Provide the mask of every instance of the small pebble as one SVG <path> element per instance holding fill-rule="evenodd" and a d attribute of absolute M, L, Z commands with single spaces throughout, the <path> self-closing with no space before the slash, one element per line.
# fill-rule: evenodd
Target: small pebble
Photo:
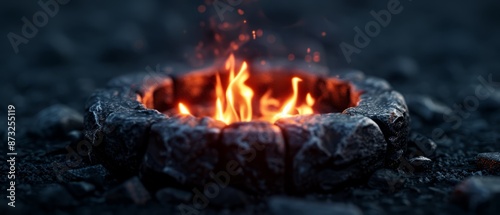
<path fill-rule="evenodd" d="M 479 169 L 487 170 L 495 174 L 496 174 L 500 173 L 500 152 L 490 152 L 488 153 L 481 153 L 477 155 L 476 159 L 476 163 Z"/>

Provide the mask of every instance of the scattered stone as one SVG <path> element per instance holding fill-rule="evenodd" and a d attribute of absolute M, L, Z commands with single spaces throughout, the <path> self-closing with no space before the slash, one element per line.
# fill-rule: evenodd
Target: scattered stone
<path fill-rule="evenodd" d="M 225 125 L 221 122 L 210 118 L 198 118 L 191 116 L 183 116 L 181 117 L 174 117 L 166 119 L 152 125 L 149 137 L 149 142 L 147 150 L 141 170 L 142 172 L 141 179 L 145 181 L 148 187 L 152 188 L 160 188 L 169 185 L 175 185 L 191 187 L 195 185 L 202 186 L 206 184 L 211 180 L 210 176 L 210 172 L 214 170 L 219 158 L 215 145 L 220 135 L 222 129 Z"/>
<path fill-rule="evenodd" d="M 361 215 L 362 211 L 356 206 L 351 204 L 337 203 L 329 203 L 315 202 L 307 200 L 302 200 L 286 197 L 271 197 L 268 201 L 268 206 L 272 214 L 277 215 L 301 215 L 305 214 L 324 215 Z"/>
<path fill-rule="evenodd" d="M 432 160 L 426 157 L 422 156 L 418 156 L 410 159 L 408 161 L 415 169 L 416 170 L 420 170 L 418 171 L 425 170 L 430 169 L 430 168 L 432 165 Z"/>
<path fill-rule="evenodd" d="M 87 182 L 81 181 L 79 182 L 71 182 L 66 185 L 66 188 L 70 191 L 72 195 L 78 198 L 81 198 L 86 196 L 90 194 L 96 190 L 96 187 L 92 184 Z"/>
<path fill-rule="evenodd" d="M 230 184 L 238 188 L 257 193 L 269 193 L 284 192 L 285 153 L 285 143 L 281 131 L 278 127 L 267 122 L 243 122 L 241 123 L 234 123 L 229 125 L 223 129 L 220 144 L 219 150 L 221 158 L 220 166 L 223 171 L 229 163 L 236 161 L 237 166 L 241 167 L 241 174 L 231 174 Z"/>
<path fill-rule="evenodd" d="M 34 123 L 31 129 L 31 133 L 38 136 L 46 138 L 62 138 L 66 136 L 70 131 L 75 130 L 81 130 L 83 127 L 83 116 L 78 112 L 64 105 L 58 104 L 44 109 L 38 113 L 35 117 Z"/>
<path fill-rule="evenodd" d="M 443 117 L 448 116 L 452 114 L 452 109 L 444 104 L 431 98 L 427 96 L 421 95 L 407 95 L 405 98 L 410 111 L 413 115 L 417 116 L 427 122 L 439 122 L 443 121 Z"/>
<path fill-rule="evenodd" d="M 500 202 L 500 177 L 488 177 L 474 176 L 467 179 L 456 186 L 452 197 L 454 202 L 464 206 L 469 209 L 478 213 L 479 214 L 498 214 L 498 211 L 500 211 L 500 204 L 497 203 Z"/>
<path fill-rule="evenodd" d="M 66 181 L 81 181 L 94 182 L 100 184 L 102 184 L 105 180 L 110 174 L 108 170 L 102 165 L 93 165 L 95 166 L 91 166 L 77 169 L 70 169 L 66 171 L 62 174 L 62 178 Z"/>
<path fill-rule="evenodd" d="M 495 174 L 500 173 L 500 152 L 492 152 L 488 153 L 482 153 L 478 154 L 476 158 L 477 166 L 482 169 L 487 170 Z"/>
<path fill-rule="evenodd" d="M 421 156 L 431 157 L 434 155 L 437 148 L 437 144 L 432 140 L 421 134 L 415 132 L 411 134 L 410 139 L 408 146 L 411 150 L 406 153 L 413 155 L 410 157 L 414 157 L 414 155 Z"/>
<path fill-rule="evenodd" d="M 147 203 L 151 198 L 150 193 L 146 189 L 142 183 L 137 177 L 133 177 L 112 190 L 106 193 L 105 196 L 106 202 L 111 203 L 121 203 L 119 204 L 128 203 L 132 203 L 141 205 Z"/>
<path fill-rule="evenodd" d="M 173 203 L 183 203 L 191 201 L 191 200 L 193 196 L 190 192 L 174 188 L 169 187 L 158 190 L 156 193 L 156 198 L 161 204 L 166 205 L 170 205 Z"/>
<path fill-rule="evenodd" d="M 301 193 L 316 191 L 329 191 L 340 187 L 345 184 L 364 178 L 383 165 L 387 144 L 379 127 L 373 120 L 362 116 L 351 116 L 343 114 L 324 114 L 320 115 L 306 115 L 280 119 L 276 123 L 282 130 L 287 141 L 287 149 L 288 153 L 286 158 L 290 174 L 286 177 L 291 179 L 288 186 Z"/>
<path fill-rule="evenodd" d="M 384 192 L 394 192 L 398 190 L 403 186 L 405 182 L 405 178 L 403 176 L 396 172 L 392 170 L 386 169 L 380 169 L 375 172 L 371 177 L 368 182 L 368 186 L 372 188 L 380 190 Z"/>

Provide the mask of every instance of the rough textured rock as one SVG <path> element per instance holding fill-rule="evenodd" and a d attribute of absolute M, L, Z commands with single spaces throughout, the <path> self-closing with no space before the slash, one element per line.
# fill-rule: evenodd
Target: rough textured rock
<path fill-rule="evenodd" d="M 295 188 L 298 192 L 327 191 L 337 188 L 341 185 L 366 177 L 382 165 L 385 156 L 387 144 L 381 131 L 377 124 L 369 118 L 360 116 L 351 116 L 343 114 L 324 114 L 322 115 L 309 115 L 293 117 L 279 120 L 275 123 L 282 129 L 287 143 L 287 153 L 286 157 L 288 178 L 292 178 L 290 187 Z"/>
<path fill-rule="evenodd" d="M 412 158 L 408 160 L 409 164 L 417 170 L 422 171 L 422 170 L 426 170 L 430 168 L 432 164 L 432 160 L 426 157 L 422 156 L 418 156 L 413 158 Z"/>
<path fill-rule="evenodd" d="M 84 181 L 91 182 L 100 183 L 104 182 L 106 178 L 110 175 L 109 171 L 102 165 L 93 165 L 95 166 L 91 166 L 75 169 L 70 169 L 66 171 L 61 175 L 65 182 L 66 181 Z"/>
<path fill-rule="evenodd" d="M 160 187 L 172 184 L 177 184 L 183 186 L 204 185 L 210 178 L 210 173 L 214 168 L 218 160 L 219 156 L 214 146 L 218 140 L 221 130 L 225 125 L 221 121 L 216 121 L 210 118 L 197 118 L 190 116 L 182 116 L 165 119 L 154 124 L 151 127 L 149 143 L 142 167 L 142 179 L 148 182 L 147 186 Z"/>
<path fill-rule="evenodd" d="M 336 203 L 326 203 L 302 200 L 286 197 L 271 197 L 267 203 L 270 210 L 272 214 L 277 215 L 300 215 L 304 214 L 327 215 L 361 215 L 362 213 L 360 209 L 354 205 L 350 204 Z"/>
<path fill-rule="evenodd" d="M 173 89 L 174 91 L 173 80 L 166 74 L 162 73 L 159 71 L 151 71 L 148 73 L 143 73 L 131 74 L 119 77 L 112 80 L 108 83 L 108 87 L 113 88 L 124 88 L 129 90 L 139 96 L 139 101 L 149 108 L 158 110 L 162 112 L 167 109 L 170 108 L 173 103 L 174 98 Z M 155 98 L 162 98 L 160 99 L 153 99 Z"/>
<path fill-rule="evenodd" d="M 110 191 L 105 194 L 106 202 L 111 203 L 125 203 L 144 204 L 148 202 L 151 198 L 150 194 L 145 188 L 141 181 L 136 177 L 134 177 L 124 182 L 117 187 Z"/>
<path fill-rule="evenodd" d="M 85 116 L 85 136 L 92 144 L 96 148 L 91 151 L 107 168 L 125 178 L 133 175 L 137 173 L 146 148 L 150 126 L 155 122 L 165 118 L 165 116 L 157 111 L 148 109 L 139 101 L 147 102 L 147 99 L 151 100 L 152 89 L 158 85 L 171 85 L 171 79 L 158 75 L 156 76 L 144 74 L 120 77 L 111 81 L 108 85 L 107 89 L 98 91 L 91 96 L 87 102 Z M 160 78 L 164 82 L 159 82 Z"/>
<path fill-rule="evenodd" d="M 408 150 L 406 154 L 409 154 L 410 157 L 423 156 L 430 157 L 434 156 L 435 152 L 437 148 L 437 144 L 432 140 L 421 134 L 417 133 L 412 133 L 410 137 L 410 139 L 408 143 Z"/>
<path fill-rule="evenodd" d="M 230 182 L 233 186 L 249 191 L 259 193 L 283 192 L 284 187 L 285 157 L 285 145 L 282 133 L 278 127 L 266 122 L 243 122 L 241 123 L 234 123 L 224 128 L 222 132 L 219 149 L 221 160 L 218 166 L 223 169 L 229 162 L 236 161 L 241 170 L 241 174 L 233 175 Z"/>
<path fill-rule="evenodd" d="M 83 116 L 78 112 L 64 105 L 58 105 L 54 105 L 44 109 L 37 114 L 32 129 L 31 127 L 31 132 L 36 135 L 41 137 L 50 138 L 58 138 L 65 137 L 70 131 L 75 130 L 81 130 L 83 127 Z"/>
<path fill-rule="evenodd" d="M 98 145 L 96 151 L 105 165 L 112 171 L 124 177 L 131 176 L 138 173 L 139 167 L 142 162 L 145 151 L 147 147 L 150 126 L 155 122 L 159 121 L 165 118 L 165 116 L 157 111 L 153 110 L 134 110 L 136 111 L 117 112 L 109 114 L 104 123 L 102 132 L 103 136 L 103 145 Z"/>
<path fill-rule="evenodd" d="M 488 153 L 481 153 L 477 155 L 476 160 L 477 166 L 482 169 L 484 169 L 496 174 L 500 173 L 500 152 L 492 152 Z"/>
<path fill-rule="evenodd" d="M 496 214 L 500 210 L 500 206 L 498 203 L 500 200 L 500 177 L 483 177 L 475 176 L 467 179 L 455 187 L 455 190 L 452 197 L 455 202 L 460 204 L 471 210 L 475 211 L 479 214 Z"/>
<path fill-rule="evenodd" d="M 386 161 L 386 165 L 390 167 L 395 167 L 400 161 L 401 157 L 407 146 L 408 137 L 410 129 L 409 125 L 410 119 L 408 109 L 402 95 L 395 91 L 387 91 L 375 93 L 374 91 L 367 91 L 360 96 L 360 100 L 358 106 L 349 108 L 343 111 L 344 114 L 355 116 L 364 116 L 370 118 L 378 124 L 384 135 L 388 145 L 387 149 L 388 153 Z"/>

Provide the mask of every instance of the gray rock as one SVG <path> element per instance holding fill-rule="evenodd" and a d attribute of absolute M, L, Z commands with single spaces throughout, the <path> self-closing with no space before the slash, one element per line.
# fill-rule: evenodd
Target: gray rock
<path fill-rule="evenodd" d="M 467 179 L 456 186 L 452 197 L 453 201 L 471 210 L 478 212 L 478 214 L 498 214 L 498 211 L 500 211 L 500 206 L 498 203 L 500 200 L 500 177 L 486 177 L 474 176 Z"/>
<path fill-rule="evenodd" d="M 182 116 L 169 118 L 158 122 L 152 125 L 149 137 L 149 142 L 142 166 L 142 171 L 141 178 L 148 182 L 148 186 L 157 187 L 162 187 L 173 184 L 190 187 L 194 185 L 204 186 L 210 180 L 210 172 L 213 171 L 218 161 L 219 156 L 215 147 L 222 129 L 225 125 L 221 121 L 216 121 L 210 118 L 198 118 L 191 116 Z"/>
<path fill-rule="evenodd" d="M 410 159 L 408 161 L 415 169 L 416 170 L 425 170 L 430 169 L 430 168 L 432 165 L 432 160 L 426 157 L 422 156 L 418 156 Z"/>
<path fill-rule="evenodd" d="M 343 114 L 323 114 L 321 115 L 309 115 L 280 119 L 276 123 L 282 130 L 287 141 L 287 155 L 286 160 L 289 166 L 287 178 L 291 179 L 291 187 L 295 188 L 298 192 L 327 191 L 338 188 L 342 185 L 364 178 L 383 165 L 387 144 L 379 127 L 373 120 L 362 116 L 351 116 Z"/>
<path fill-rule="evenodd" d="M 229 125 L 223 129 L 219 149 L 221 158 L 220 166 L 224 169 L 229 162 L 236 162 L 241 169 L 241 174 L 233 175 L 232 174 L 230 184 L 236 187 L 249 191 L 259 193 L 265 193 L 282 192 L 284 188 L 285 156 L 285 144 L 280 129 L 276 126 L 266 122 L 243 122 L 241 123 L 234 123 Z"/>
<path fill-rule="evenodd" d="M 386 164 L 390 167 L 396 167 L 400 162 L 401 156 L 406 148 L 410 129 L 409 124 L 410 121 L 409 112 L 404 99 L 402 95 L 395 91 L 387 91 L 381 92 L 371 91 L 367 91 L 361 95 L 357 106 L 349 108 L 343 111 L 344 114 L 355 116 L 364 116 L 369 118 L 376 122 L 382 131 L 387 142 L 387 153 Z"/>
<path fill-rule="evenodd" d="M 398 190 L 403 186 L 405 182 L 405 178 L 397 172 L 392 170 L 386 169 L 380 169 L 375 172 L 370 178 L 368 182 L 368 186 L 375 189 L 380 190 L 384 192 L 394 192 Z"/>
<path fill-rule="evenodd" d="M 412 150 L 412 151 L 407 152 L 409 153 L 420 156 L 420 155 L 428 157 L 432 157 L 434 155 L 437 148 L 437 144 L 432 140 L 421 134 L 417 133 L 413 132 L 410 137 L 410 141 L 408 143 L 408 148 Z"/>
<path fill-rule="evenodd" d="M 70 169 L 64 172 L 62 176 L 62 178 L 66 181 L 84 181 L 100 183 L 104 182 L 106 178 L 110 175 L 109 171 L 102 165 L 95 165 L 93 166 L 85 167 L 77 169 Z"/>
<path fill-rule="evenodd" d="M 151 198 L 150 193 L 146 189 L 138 177 L 134 177 L 124 182 L 117 187 L 111 190 L 104 195 L 107 203 L 118 203 L 122 204 L 127 203 L 132 203 L 141 205 L 147 203 Z"/>
<path fill-rule="evenodd" d="M 277 215 L 303 215 L 307 214 L 322 215 L 361 215 L 362 211 L 356 206 L 351 204 L 337 203 L 330 203 L 316 202 L 297 199 L 286 197 L 271 197 L 268 201 L 268 206 L 272 214 Z"/>
<path fill-rule="evenodd" d="M 116 174 L 124 177 L 128 177 L 137 174 L 141 163 L 146 150 L 149 136 L 149 129 L 152 124 L 165 118 L 164 115 L 155 110 L 134 110 L 136 111 L 116 112 L 109 114 L 104 123 L 102 132 L 103 136 L 103 143 L 97 146 L 96 152 L 100 159 L 106 167 Z"/>
<path fill-rule="evenodd" d="M 94 146 L 92 154 L 111 171 L 120 177 L 127 178 L 137 173 L 145 152 L 148 136 L 150 126 L 155 122 L 165 118 L 165 116 L 157 111 L 148 109 L 139 101 L 142 97 L 137 92 L 139 91 L 133 87 L 122 87 L 110 88 L 98 91 L 91 96 L 87 102 L 86 106 L 84 130 L 86 139 Z M 117 82 L 126 85 L 127 81 Z"/>
<path fill-rule="evenodd" d="M 78 112 L 68 107 L 63 105 L 57 104 L 44 109 L 35 116 L 35 120 L 32 129 L 31 127 L 32 133 L 38 136 L 46 138 L 58 138 L 65 137 L 70 131 L 75 130 L 81 130 L 83 127 L 83 116 Z"/>
<path fill-rule="evenodd" d="M 491 172 L 496 174 L 500 173 L 500 152 L 492 152 L 488 153 L 481 153 L 477 155 L 476 159 L 476 163 L 478 167 L 478 168 L 490 171 Z"/>

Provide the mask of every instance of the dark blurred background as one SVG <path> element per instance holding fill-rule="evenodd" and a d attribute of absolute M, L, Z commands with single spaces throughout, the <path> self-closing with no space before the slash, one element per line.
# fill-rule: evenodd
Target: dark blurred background
<path fill-rule="evenodd" d="M 280 0 L 276 1 L 246 1 L 233 7 L 234 11 L 225 11 L 224 16 L 226 22 L 235 23 L 247 20 L 247 33 L 254 29 L 263 29 L 262 42 L 256 42 L 246 45 L 252 51 L 246 57 L 287 58 L 290 53 L 295 53 L 295 61 L 304 60 L 307 46 L 322 54 L 319 64 L 328 66 L 331 71 L 348 68 L 361 70 L 368 74 L 387 78 L 395 88 L 405 93 L 429 94 L 448 103 L 454 102 L 455 95 L 475 83 L 477 75 L 495 73 L 500 69 L 500 41 L 500 18 L 498 1 L 418 1 L 400 0 L 402 12 L 393 16 L 387 27 L 382 27 L 379 34 L 370 40 L 369 45 L 351 56 L 352 62 L 348 64 L 339 46 L 343 41 L 352 45 L 356 32 L 352 29 L 357 26 L 363 29 L 366 23 L 375 20 L 369 12 L 387 9 L 387 1 L 354 0 L 350 1 L 331 1 Z M 59 4 L 58 12 L 48 20 L 26 44 L 19 44 L 17 55 L 9 39 L 8 32 L 22 36 L 23 16 L 31 21 L 36 13 L 44 9 L 35 1 L 4 1 L 1 8 L 2 36 L 0 65 L 2 69 L 0 107 L 15 103 L 20 119 L 33 115 L 46 106 L 57 103 L 63 103 L 78 110 L 82 109 L 84 101 L 94 89 L 101 87 L 111 78 L 121 74 L 145 70 L 148 66 L 154 70 L 157 65 L 183 64 L 195 67 L 209 64 L 214 57 L 207 54 L 214 46 L 224 50 L 223 44 L 215 42 L 214 33 L 225 33 L 216 29 L 213 24 L 222 24 L 211 1 L 152 0 L 134 1 L 130 0 L 112 1 L 84 1 L 70 0 L 66 5 Z M 199 42 L 203 42 L 203 60 L 198 60 L 196 54 L 200 52 Z M 271 33 L 276 37 L 276 43 L 265 43 Z M 241 16 L 238 9 L 244 12 Z"/>

